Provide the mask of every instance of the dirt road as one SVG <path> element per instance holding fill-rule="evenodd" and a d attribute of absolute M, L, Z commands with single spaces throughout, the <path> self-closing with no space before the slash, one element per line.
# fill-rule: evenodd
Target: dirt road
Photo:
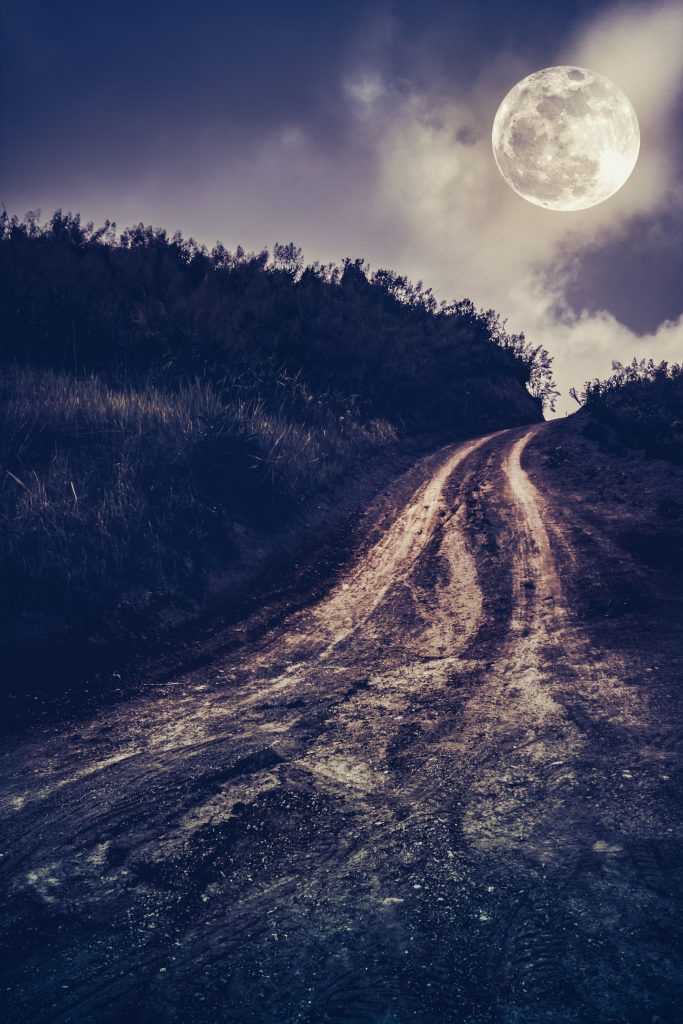
<path fill-rule="evenodd" d="M 642 640 L 625 655 L 598 641 L 592 622 L 571 600 L 580 577 L 617 556 L 595 530 L 590 550 L 574 542 L 579 523 L 524 470 L 525 452 L 541 427 L 515 429 L 442 451 L 421 463 L 419 487 L 361 547 L 357 560 L 319 601 L 235 653 L 80 722 L 41 726 L 4 742 L 0 872 L 7 895 L 4 967 L 13 1022 L 229 1022 L 233 1024 L 541 1024 L 640 1024 L 683 1020 L 683 820 L 679 798 L 683 744 L 680 677 L 651 638 L 646 606 L 641 614 Z"/>

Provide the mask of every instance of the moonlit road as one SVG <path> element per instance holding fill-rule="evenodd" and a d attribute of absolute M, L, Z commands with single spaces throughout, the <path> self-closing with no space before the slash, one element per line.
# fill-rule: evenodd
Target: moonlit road
<path fill-rule="evenodd" d="M 626 656 L 603 642 L 573 598 L 578 580 L 609 566 L 616 555 L 599 529 L 556 501 L 527 461 L 542 425 L 505 431 L 430 455 L 387 492 L 383 515 L 367 528 L 355 558 L 322 596 L 228 655 L 78 721 L 39 726 L 3 741 L 2 835 L 5 1001 L 12 1022 L 305 1024 L 635 1024 L 682 1019 L 683 829 L 678 792 L 683 744 L 679 698 L 644 627 L 641 644 Z"/>

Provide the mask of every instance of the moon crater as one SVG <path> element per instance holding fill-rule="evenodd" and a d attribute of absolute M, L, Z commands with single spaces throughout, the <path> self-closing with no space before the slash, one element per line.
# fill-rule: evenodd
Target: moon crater
<path fill-rule="evenodd" d="M 495 116 L 492 133 L 493 153 L 501 174 L 515 192 L 530 202 L 547 209 L 562 211 L 582 210 L 601 203 L 619 190 L 631 174 L 638 157 L 640 141 L 639 125 L 634 109 L 625 94 L 609 79 L 585 68 L 561 66 L 538 71 L 519 82 L 504 98 Z"/>

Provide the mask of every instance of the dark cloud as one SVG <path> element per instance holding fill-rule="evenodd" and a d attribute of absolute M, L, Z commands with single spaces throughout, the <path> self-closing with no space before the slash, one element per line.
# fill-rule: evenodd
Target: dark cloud
<path fill-rule="evenodd" d="M 362 2 L 339 4 L 262 2 L 254 5 L 223 2 L 189 4 L 184 0 L 121 0 L 108 4 L 94 4 L 89 0 L 12 0 L 4 5 L 3 120 L 12 138 L 3 169 L 6 188 L 19 179 L 25 186 L 104 173 L 115 179 L 167 159 L 186 163 L 190 152 L 204 160 L 229 147 L 248 148 L 276 128 L 294 123 L 305 127 L 321 146 L 343 146 L 350 128 L 339 92 L 340 81 L 353 60 L 380 56 L 389 79 L 408 79 L 428 88 L 467 82 L 497 48 L 520 44 L 520 27 L 525 25 L 523 48 L 537 51 L 592 4 L 579 2 L 564 4 L 551 17 L 548 5 L 537 2 L 461 4 L 438 2 L 384 4 Z"/>
<path fill-rule="evenodd" d="M 457 131 L 455 137 L 457 142 L 463 145 L 469 146 L 474 145 L 478 142 L 481 137 L 481 133 L 473 126 L 467 125 Z"/>
<path fill-rule="evenodd" d="M 671 210 L 653 217 L 634 219 L 623 236 L 617 239 L 608 239 L 586 248 L 568 264 L 559 260 L 550 273 L 565 279 L 564 296 L 568 307 L 576 313 L 586 310 L 591 314 L 607 308 L 621 322 L 638 334 L 652 333 L 663 320 L 676 320 L 683 308 L 683 245 L 683 209 Z"/>
<path fill-rule="evenodd" d="M 57 166 L 84 177 L 107 166 L 112 175 L 197 149 L 201 156 L 217 144 L 244 146 L 276 127 L 292 120 L 316 124 L 321 134 L 334 138 L 337 131 L 333 94 L 345 60 L 344 44 L 352 32 L 340 9 L 324 5 L 238 4 L 131 3 L 126 0 L 112 4 L 29 2 L 6 13 L 4 68 L 4 117 L 11 126 L 13 149 L 5 171 L 42 180 Z"/>

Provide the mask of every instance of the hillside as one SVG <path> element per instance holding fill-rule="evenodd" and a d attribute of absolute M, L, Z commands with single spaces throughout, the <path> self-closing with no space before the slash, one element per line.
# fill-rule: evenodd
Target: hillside
<path fill-rule="evenodd" d="M 599 634 L 602 642 L 622 651 L 637 643 L 644 616 L 650 615 L 656 623 L 662 649 L 676 637 L 681 618 L 681 575 L 683 571 L 683 366 L 635 360 L 627 367 L 615 362 L 611 376 L 587 383 L 579 397 L 583 407 L 573 416 L 550 423 L 529 450 L 527 466 L 548 497 L 552 497 L 560 517 L 572 523 L 574 550 L 580 552 L 585 571 L 566 573 L 572 581 L 572 599 Z"/>
<path fill-rule="evenodd" d="M 263 566 L 283 529 L 335 492 L 342 481 L 374 467 L 380 485 L 402 453 L 508 426 L 536 422 L 554 395 L 548 353 L 507 332 L 494 311 L 477 311 L 469 300 L 438 304 L 431 292 L 385 269 L 371 273 L 362 260 L 346 260 L 342 266 L 305 266 L 301 251 L 290 243 L 259 254 L 212 249 L 143 225 L 118 234 L 109 222 L 99 230 L 59 211 L 43 228 L 33 214 L 22 222 L 4 215 L 0 224 L 0 401 L 2 482 L 0 492 L 0 606 L 9 640 L 74 620 L 180 605 L 193 609 Z"/>
<path fill-rule="evenodd" d="M 683 464 L 683 365 L 662 362 L 656 365 L 652 359 L 634 360 L 626 366 L 614 361 L 612 374 L 604 380 L 587 382 L 580 397 L 574 390 L 573 395 L 584 407 L 593 424 L 593 435 L 605 441 L 610 435 L 631 450 L 640 450 L 647 456 Z"/>

